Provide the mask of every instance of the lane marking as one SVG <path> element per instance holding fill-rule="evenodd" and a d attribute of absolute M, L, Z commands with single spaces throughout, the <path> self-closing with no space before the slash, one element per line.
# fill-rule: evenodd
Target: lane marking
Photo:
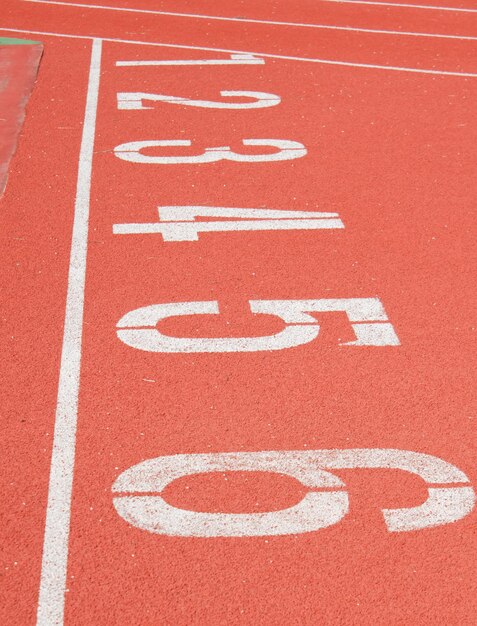
<path fill-rule="evenodd" d="M 195 14 L 170 12 L 164 11 L 128 8 L 86 4 L 69 2 L 65 2 L 58 0 L 21 0 L 25 2 L 52 5 L 69 6 L 90 9 L 149 14 L 156 15 L 169 16 L 232 22 L 253 23 L 255 24 L 310 28 L 326 30 L 367 33 L 374 34 L 406 36 L 449 39 L 456 40 L 468 40 L 473 41 L 477 40 L 477 36 L 466 36 L 400 31 L 361 28 L 344 26 L 302 23 L 261 20 L 245 18 L 236 18 Z"/>
<path fill-rule="evenodd" d="M 278 95 L 265 92 L 248 91 L 238 90 L 222 90 L 218 93 L 226 100 L 221 101 L 213 100 L 204 100 L 146 92 L 117 92 L 117 110 L 154 110 L 155 106 L 146 106 L 145 102 L 151 103 L 156 102 L 203 108 L 226 109 L 233 109 L 237 110 L 244 109 L 266 108 L 276 106 L 281 103 L 281 99 Z M 235 102 L 229 98 L 246 98 L 247 102 Z"/>
<path fill-rule="evenodd" d="M 404 471 L 416 475 L 425 482 L 428 491 L 426 500 L 420 505 L 380 510 L 388 532 L 409 532 L 456 522 L 472 512 L 476 501 L 475 493 L 467 477 L 459 468 L 437 457 L 408 450 L 371 448 L 354 449 L 270 451 L 185 454 L 157 457 L 143 461 L 125 470 L 116 480 L 112 487 L 114 507 L 119 515 L 134 527 L 153 533 L 172 536 L 205 537 L 241 537 L 282 535 L 314 532 L 338 523 L 350 512 L 348 493 L 343 490 L 345 483 L 330 470 L 351 469 L 390 469 Z M 199 474 L 234 471 L 267 472 L 290 476 L 298 481 L 307 491 L 300 502 L 289 508 L 257 513 L 232 513 L 197 511 L 175 507 L 162 496 L 165 488 L 179 478 Z M 465 486 L 448 486 L 463 481 Z M 442 480 L 446 486 L 436 487 Z"/>
<path fill-rule="evenodd" d="M 477 9 L 460 8 L 425 5 L 419 5 L 399 3 L 394 3 L 371 0 L 319 0 L 322 2 L 329 2 L 339 4 L 344 4 L 367 5 L 403 8 L 432 10 L 457 12 L 477 13 Z"/>
<path fill-rule="evenodd" d="M 339 340 L 338 346 L 399 346 L 400 342 L 379 298 L 351 298 L 300 300 L 249 300 L 250 311 L 254 314 L 263 314 L 276 316 L 285 322 L 285 328 L 272 335 L 237 337 L 179 337 L 172 335 L 164 335 L 157 327 L 158 323 L 171 317 L 202 315 L 220 315 L 220 306 L 218 301 L 206 301 L 162 303 L 144 306 L 126 313 L 117 323 L 117 336 L 123 343 L 137 350 L 160 353 L 200 353 L 255 352 L 289 349 L 304 345 L 316 339 L 320 331 L 320 323 L 311 313 L 345 312 L 356 338 L 355 340 L 343 342 Z"/>
<path fill-rule="evenodd" d="M 193 66 L 198 65 L 262 65 L 265 63 L 263 59 L 257 58 L 250 54 L 232 54 L 230 59 L 208 59 L 188 60 L 184 59 L 168 60 L 161 60 L 117 61 L 115 65 L 119 67 L 123 66 L 127 67 L 140 66 L 157 66 L 174 65 L 178 66 L 189 65 Z"/>
<path fill-rule="evenodd" d="M 63 623 L 70 523 L 79 392 L 87 248 L 92 164 L 100 75 L 102 39 L 94 38 L 92 44 L 92 49 L 83 130 L 80 150 L 68 282 L 63 340 L 49 486 L 37 618 L 37 626 L 59 625 Z"/>
<path fill-rule="evenodd" d="M 178 205 L 174 206 L 158 206 L 158 221 L 143 223 L 121 223 L 113 225 L 113 234 L 161 234 L 164 242 L 193 241 L 199 241 L 199 233 L 212 232 L 255 231 L 325 229 L 340 229 L 345 227 L 338 213 L 307 211 L 296 211 L 268 209 L 187 205 Z M 196 217 L 209 218 L 222 218 L 218 220 L 211 219 L 197 222 Z"/>
<path fill-rule="evenodd" d="M 239 50 L 175 44 L 171 44 L 105 37 L 101 37 L 100 40 L 109 42 L 158 47 L 173 48 L 214 52 L 221 52 L 229 54 L 250 54 L 255 56 L 276 59 L 315 63 L 327 65 L 350 67 L 357 67 L 367 69 L 374 69 L 415 73 L 432 75 L 453 76 L 468 78 L 472 78 L 477 77 L 477 73 L 445 71 L 394 66 L 389 66 L 323 59 L 317 58 L 310 58 L 255 52 Z M 22 29 L 8 28 L 1 27 L 0 31 L 26 33 L 67 38 L 90 40 L 96 38 L 93 36 L 79 35 Z"/>

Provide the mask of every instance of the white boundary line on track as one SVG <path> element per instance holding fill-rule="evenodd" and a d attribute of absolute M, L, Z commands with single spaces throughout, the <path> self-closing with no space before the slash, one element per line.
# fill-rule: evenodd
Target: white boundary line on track
<path fill-rule="evenodd" d="M 92 49 L 83 130 L 80 151 L 66 302 L 66 307 L 51 465 L 37 617 L 37 626 L 58 626 L 63 623 L 67 567 L 77 423 L 83 324 L 83 318 L 92 164 L 99 88 L 102 45 L 101 39 L 95 38 L 92 43 Z"/>
<path fill-rule="evenodd" d="M 369 64 L 314 58 L 299 57 L 232 49 L 206 47 L 141 41 L 135 40 L 128 40 L 116 38 L 100 37 L 101 40 L 109 42 L 160 47 L 215 52 L 221 52 L 229 54 L 249 54 L 260 57 L 313 63 L 336 66 L 355 67 L 366 69 L 373 69 L 432 75 L 452 76 L 468 78 L 473 78 L 477 77 L 477 73 L 447 71 L 382 65 Z M 88 40 L 95 39 L 95 36 L 77 35 L 33 30 L 9 28 L 0 27 L 0 31 L 23 33 L 57 37 Z"/>
<path fill-rule="evenodd" d="M 22 0 L 22 1 L 36 4 L 57 5 L 67 7 L 124 12 L 179 17 L 194 19 L 202 19 L 220 21 L 294 27 L 311 28 L 325 30 L 352 32 L 371 34 L 414 37 L 437 38 L 455 40 L 462 40 L 477 41 L 477 36 L 465 36 L 442 34 L 416 32 L 373 29 L 345 26 L 303 23 L 262 20 L 245 18 L 237 18 L 196 14 L 182 13 L 121 7 L 117 7 L 70 2 L 66 2 L 59 0 Z"/>
<path fill-rule="evenodd" d="M 461 8 L 439 6 L 407 4 L 403 3 L 397 3 L 385 2 L 374 0 L 320 0 L 318 1 L 340 4 L 370 5 L 377 6 L 382 6 L 390 8 L 392 7 L 401 8 L 418 9 L 442 11 L 460 12 L 471 13 L 477 13 L 477 9 Z"/>

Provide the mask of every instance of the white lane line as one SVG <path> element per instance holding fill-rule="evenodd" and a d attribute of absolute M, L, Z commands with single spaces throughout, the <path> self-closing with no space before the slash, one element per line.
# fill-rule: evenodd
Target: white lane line
<path fill-rule="evenodd" d="M 66 6 L 88 9 L 103 10 L 170 16 L 231 22 L 236 22 L 293 27 L 311 28 L 325 30 L 353 32 L 372 34 L 415 37 L 438 38 L 456 40 L 464 40 L 477 41 L 477 36 L 465 36 L 442 34 L 405 31 L 399 31 L 363 28 L 343 26 L 318 24 L 289 22 L 262 20 L 243 18 L 234 18 L 228 17 L 197 14 L 181 13 L 162 11 L 109 6 L 77 3 L 73 2 L 65 2 L 58 0 L 21 0 L 30 3 Z"/>
<path fill-rule="evenodd" d="M 59 626 L 63 623 L 73 480 L 79 393 L 87 248 L 92 164 L 100 74 L 102 39 L 93 39 L 85 113 L 79 160 L 68 282 L 63 340 L 49 486 L 37 619 L 37 626 Z"/>
<path fill-rule="evenodd" d="M 460 12 L 469 13 L 477 13 L 477 9 L 464 8 L 446 7 L 442 6 L 420 5 L 401 3 L 384 2 L 375 0 L 320 0 L 318 1 L 340 4 L 370 5 L 379 6 L 403 8 L 418 9 L 442 11 Z"/>
<path fill-rule="evenodd" d="M 454 76 L 468 78 L 472 78 L 477 77 L 477 73 L 461 72 L 393 66 L 370 64 L 314 58 L 299 57 L 231 49 L 217 48 L 176 44 L 171 44 L 152 42 L 114 38 L 101 37 L 101 40 L 109 42 L 170 48 L 215 52 L 221 52 L 229 54 L 250 54 L 258 57 L 314 63 L 327 65 L 393 71 L 431 75 Z M 89 40 L 95 38 L 91 36 L 79 35 L 41 31 L 0 27 L 0 31 L 25 33 L 58 37 Z"/>

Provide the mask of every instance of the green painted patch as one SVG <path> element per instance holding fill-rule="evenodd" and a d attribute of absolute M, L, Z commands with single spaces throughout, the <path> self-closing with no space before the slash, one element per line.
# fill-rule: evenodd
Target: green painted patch
<path fill-rule="evenodd" d="M 11 45 L 25 45 L 40 44 L 40 42 L 31 40 L 24 39 L 10 38 L 0 37 L 0 46 Z"/>

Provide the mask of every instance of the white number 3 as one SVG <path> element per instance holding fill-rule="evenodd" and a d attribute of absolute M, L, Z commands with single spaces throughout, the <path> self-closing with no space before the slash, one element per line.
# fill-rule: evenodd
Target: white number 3
<path fill-rule="evenodd" d="M 126 161 L 151 164 L 206 163 L 227 160 L 242 162 L 281 161 L 295 159 L 305 156 L 307 151 L 303 144 L 295 141 L 276 139 L 242 139 L 243 146 L 261 146 L 278 148 L 276 152 L 261 154 L 245 154 L 233 152 L 229 146 L 225 146 L 206 148 L 201 155 L 162 156 L 145 154 L 141 150 L 153 148 L 174 147 L 190 147 L 192 144 L 190 140 L 157 140 L 135 141 L 122 144 L 115 147 L 114 152 L 117 157 Z"/>

